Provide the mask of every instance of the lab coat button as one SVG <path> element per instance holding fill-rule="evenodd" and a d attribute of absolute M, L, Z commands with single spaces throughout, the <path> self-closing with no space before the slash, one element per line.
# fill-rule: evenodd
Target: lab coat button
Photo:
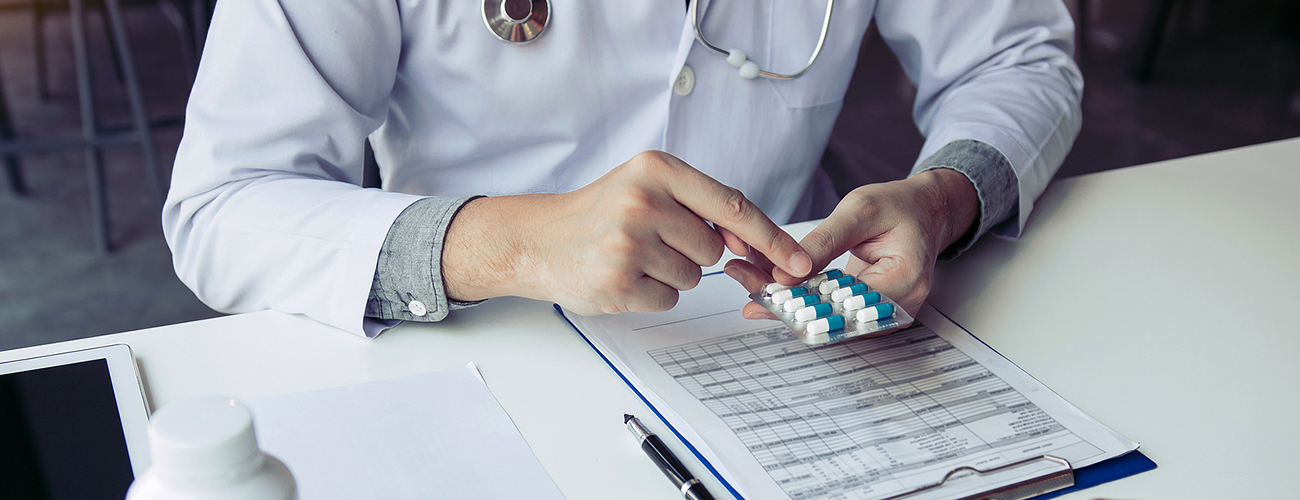
<path fill-rule="evenodd" d="M 678 75 L 673 85 L 673 89 L 676 94 L 680 96 L 685 96 L 691 93 L 695 84 L 695 76 L 692 68 L 688 66 L 684 65 Z"/>
<path fill-rule="evenodd" d="M 416 316 L 424 316 L 427 312 L 426 306 L 421 302 L 417 300 L 413 300 L 408 304 L 408 308 L 411 313 Z"/>

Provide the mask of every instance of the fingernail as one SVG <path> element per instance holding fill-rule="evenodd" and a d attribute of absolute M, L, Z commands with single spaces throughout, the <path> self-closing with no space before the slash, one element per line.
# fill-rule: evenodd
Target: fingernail
<path fill-rule="evenodd" d="M 757 311 L 748 311 L 743 315 L 747 319 L 767 319 L 767 315 L 761 312 Z"/>
<path fill-rule="evenodd" d="M 728 276 L 739 282 L 742 282 L 740 272 L 736 271 L 734 267 L 730 266 L 724 266 L 723 272 Z"/>
<path fill-rule="evenodd" d="M 790 270 L 798 277 L 806 276 L 811 271 L 812 263 L 810 256 L 804 250 L 800 250 L 789 260 Z"/>

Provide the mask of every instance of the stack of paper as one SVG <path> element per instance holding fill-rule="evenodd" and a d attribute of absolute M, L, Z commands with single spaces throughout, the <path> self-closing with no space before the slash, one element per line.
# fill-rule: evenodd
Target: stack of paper
<path fill-rule="evenodd" d="M 350 386 L 265 398 L 247 402 L 253 414 L 256 434 L 263 450 L 283 461 L 293 473 L 303 500 L 467 498 L 513 500 L 521 498 L 563 500 L 563 496 L 537 460 L 510 419 L 487 388 L 472 363 L 459 368 Z"/>
<path fill-rule="evenodd" d="M 738 310 L 748 300 L 745 290 L 725 276 L 706 276 L 697 288 L 682 294 L 677 307 L 666 313 L 587 317 L 564 313 L 570 321 L 722 479 L 734 495 L 749 499 L 878 499 L 937 483 L 948 472 L 962 466 L 987 469 L 1047 454 L 1066 459 L 1076 469 L 1131 452 L 1138 446 L 1085 414 L 931 308 L 920 312 L 921 325 L 883 337 L 807 347 L 780 322 L 743 320 Z M 908 498 L 955 498 L 1012 484 L 1065 467 L 1043 460 L 990 475 L 963 477 L 939 490 Z"/>

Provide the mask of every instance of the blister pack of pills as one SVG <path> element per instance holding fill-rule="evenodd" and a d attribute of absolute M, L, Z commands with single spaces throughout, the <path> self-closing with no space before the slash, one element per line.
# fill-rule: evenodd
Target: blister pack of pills
<path fill-rule="evenodd" d="M 751 294 L 750 298 L 764 306 L 788 326 L 806 345 L 820 345 L 871 334 L 884 334 L 913 322 L 914 318 L 889 298 L 837 269 L 830 269 L 796 286 L 787 286 L 776 283 L 767 284 L 759 291 Z"/>

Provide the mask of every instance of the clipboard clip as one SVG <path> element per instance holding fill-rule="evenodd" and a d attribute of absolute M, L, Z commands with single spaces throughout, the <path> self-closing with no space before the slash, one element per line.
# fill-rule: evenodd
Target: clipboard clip
<path fill-rule="evenodd" d="M 1074 469 L 1067 460 L 1050 455 L 1042 455 L 984 470 L 966 466 L 957 467 L 951 470 L 938 482 L 879 500 L 897 500 L 940 488 L 957 473 L 969 471 L 981 476 L 995 473 L 1041 461 L 1055 462 L 1065 468 L 1050 470 L 1044 474 L 992 490 L 962 497 L 958 500 L 1023 500 L 1047 493 L 1074 486 Z"/>

